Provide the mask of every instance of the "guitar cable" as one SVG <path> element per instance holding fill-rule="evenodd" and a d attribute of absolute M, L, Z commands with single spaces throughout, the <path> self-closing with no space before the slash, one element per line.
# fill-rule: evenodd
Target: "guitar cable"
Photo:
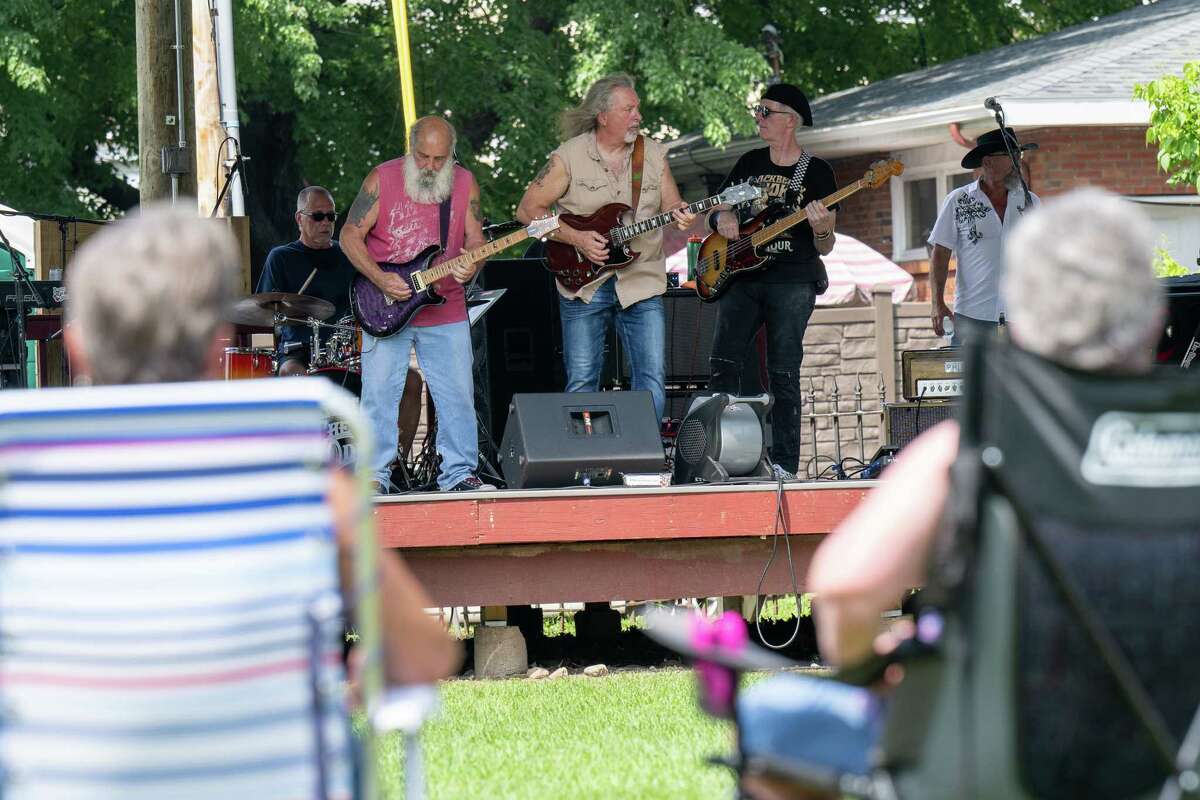
<path fill-rule="evenodd" d="M 801 595 L 798 589 L 795 565 L 793 559 L 784 511 L 783 494 L 784 470 L 776 464 L 773 468 L 776 476 L 776 507 L 771 552 L 757 583 L 755 592 L 756 602 L 754 617 L 756 631 L 763 645 L 774 650 L 781 650 L 791 645 L 798 638 L 801 622 Z M 796 601 L 796 613 L 793 631 L 784 642 L 777 644 L 768 641 L 763 632 L 761 624 L 764 604 L 762 590 L 765 579 L 777 553 L 781 524 L 784 530 L 782 535 L 785 545 L 793 595 Z"/>

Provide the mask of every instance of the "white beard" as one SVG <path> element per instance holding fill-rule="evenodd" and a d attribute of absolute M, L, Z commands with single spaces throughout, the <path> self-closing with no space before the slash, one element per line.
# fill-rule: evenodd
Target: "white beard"
<path fill-rule="evenodd" d="M 421 204 L 440 204 L 452 194 L 454 178 L 454 161 L 448 158 L 442 168 L 436 171 L 429 169 L 423 170 L 418 168 L 413 157 L 409 156 L 405 158 L 404 172 L 405 176 L 405 189 L 410 198 Z"/>

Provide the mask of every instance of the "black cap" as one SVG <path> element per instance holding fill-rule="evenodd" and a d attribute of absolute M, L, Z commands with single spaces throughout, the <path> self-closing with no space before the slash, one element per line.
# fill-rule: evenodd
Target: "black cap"
<path fill-rule="evenodd" d="M 769 87 L 761 98 L 765 100 L 771 100 L 787 106 L 800 115 L 804 126 L 812 126 L 812 117 L 808 100 L 804 93 L 796 86 L 784 83 L 778 83 Z"/>

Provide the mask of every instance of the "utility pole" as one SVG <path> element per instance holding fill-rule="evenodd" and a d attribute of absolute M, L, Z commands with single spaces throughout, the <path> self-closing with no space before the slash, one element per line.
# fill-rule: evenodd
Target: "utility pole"
<path fill-rule="evenodd" d="M 196 195 L 194 85 L 192 62 L 192 0 L 135 0 L 135 23 L 136 29 L 140 198 L 142 203 L 185 196 L 192 197 Z"/>

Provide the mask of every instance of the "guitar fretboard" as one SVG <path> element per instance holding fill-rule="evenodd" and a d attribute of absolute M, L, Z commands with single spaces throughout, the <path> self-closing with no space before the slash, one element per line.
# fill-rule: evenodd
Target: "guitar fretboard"
<path fill-rule="evenodd" d="M 413 274 L 412 278 L 418 289 L 424 289 L 450 274 L 455 266 L 471 264 L 491 256 L 527 238 L 529 234 L 525 228 L 511 233 L 476 249 L 460 255 L 454 258 Z"/>
<path fill-rule="evenodd" d="M 769 242 L 789 229 L 807 219 L 807 212 L 803 209 L 799 209 L 752 234 L 750 238 L 753 245 L 757 247 Z M 835 204 L 850 196 L 868 185 L 865 180 L 860 179 L 821 199 L 822 203 L 827 206 Z"/>
<path fill-rule="evenodd" d="M 665 212 L 624 227 L 612 229 L 609 235 L 609 240 L 615 244 L 619 244 L 656 229 L 672 222 L 674 218 L 672 212 Z M 708 210 L 721 203 L 720 195 L 710 197 L 687 206 L 686 211 L 693 214 Z"/>

